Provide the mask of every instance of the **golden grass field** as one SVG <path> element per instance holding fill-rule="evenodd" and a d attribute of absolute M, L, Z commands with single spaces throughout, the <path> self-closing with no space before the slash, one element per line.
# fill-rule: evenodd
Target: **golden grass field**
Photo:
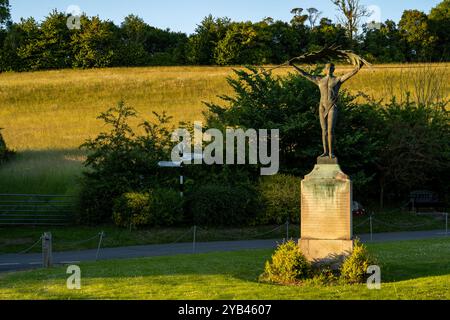
<path fill-rule="evenodd" d="M 103 129 L 101 121 L 95 120 L 99 113 L 123 100 L 138 110 L 141 119 L 147 119 L 152 116 L 152 111 L 160 112 L 165 111 L 177 121 L 187 121 L 202 120 L 203 101 L 218 101 L 217 95 L 232 93 L 226 82 L 226 77 L 233 74 L 231 67 L 151 67 L 147 68 L 123 68 L 80 70 L 68 70 L 22 73 L 0 73 L 0 127 L 8 146 L 18 152 L 17 158 L 0 169 L 0 193 L 64 193 L 72 191 L 81 168 L 83 153 L 78 150 L 78 146 L 88 138 L 96 136 Z M 418 70 L 432 70 L 432 75 L 438 75 L 444 79 L 444 86 L 439 89 L 446 98 L 450 97 L 449 72 L 450 64 L 434 64 L 423 67 L 416 65 L 379 65 L 364 69 L 344 86 L 352 92 L 361 91 L 378 99 L 387 98 L 393 94 L 400 95 L 406 91 L 415 90 L 412 74 Z M 286 68 L 275 71 L 279 75 L 285 75 L 292 70 Z M 349 69 L 337 67 L 337 72 Z M 431 76 L 429 81 L 434 81 L 437 76 Z"/>

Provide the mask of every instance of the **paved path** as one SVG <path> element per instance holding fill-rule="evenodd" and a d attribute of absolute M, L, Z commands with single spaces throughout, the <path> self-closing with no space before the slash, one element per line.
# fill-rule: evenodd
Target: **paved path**
<path fill-rule="evenodd" d="M 157 256 L 165 256 L 181 254 L 192 254 L 194 249 L 192 243 L 180 243 L 176 244 L 168 244 L 137 246 L 114 248 L 105 248 L 100 250 L 98 260 L 124 259 Z M 271 249 L 276 247 L 282 240 L 273 240 L 224 241 L 222 242 L 207 242 L 197 243 L 195 249 L 195 253 L 223 252 L 244 250 L 261 249 Z M 41 267 L 42 254 L 36 254 L 8 254 L 0 255 L 0 272 L 13 271 L 37 268 Z M 433 231 L 402 232 L 390 233 L 381 233 L 373 235 L 372 242 L 381 242 L 426 239 L 444 237 L 448 237 L 444 231 L 438 231 Z M 85 250 L 83 251 L 53 252 L 53 257 L 54 263 L 64 265 L 96 260 L 97 250 Z M 370 235 L 366 234 L 358 237 L 364 242 L 371 242 Z"/>

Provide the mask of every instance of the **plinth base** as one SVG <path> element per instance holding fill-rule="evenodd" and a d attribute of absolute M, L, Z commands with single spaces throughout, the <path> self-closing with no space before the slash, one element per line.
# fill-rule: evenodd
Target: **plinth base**
<path fill-rule="evenodd" d="M 299 246 L 301 251 L 310 262 L 322 264 L 327 263 L 334 262 L 338 262 L 347 256 L 350 255 L 353 250 L 354 246 L 354 240 L 327 240 L 305 239 L 300 239 Z"/>
<path fill-rule="evenodd" d="M 322 157 L 318 157 L 317 160 L 317 164 L 320 165 L 339 165 L 338 158 Z"/>

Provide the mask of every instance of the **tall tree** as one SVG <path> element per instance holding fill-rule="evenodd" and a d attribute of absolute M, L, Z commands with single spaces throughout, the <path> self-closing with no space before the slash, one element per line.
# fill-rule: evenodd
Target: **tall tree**
<path fill-rule="evenodd" d="M 295 15 L 294 16 L 290 23 L 294 26 L 303 26 L 304 24 L 308 19 L 308 15 L 304 14 L 303 13 L 304 9 L 302 8 L 295 8 L 291 10 L 291 14 Z"/>
<path fill-rule="evenodd" d="M 444 0 L 434 8 L 431 11 L 429 15 L 430 30 L 437 39 L 435 54 L 435 60 L 439 60 L 450 61 L 450 32 L 449 34 L 450 26 L 450 0 Z"/>
<path fill-rule="evenodd" d="M 133 15 L 128 15 L 121 24 L 120 33 L 120 49 L 117 55 L 115 64 L 123 66 L 142 66 L 147 64 L 149 60 L 149 53 L 146 51 L 145 46 L 149 37 L 149 26 L 140 17 Z"/>
<path fill-rule="evenodd" d="M 271 51 L 268 45 L 271 40 L 271 36 L 269 32 L 269 26 L 265 23 L 254 24 L 251 22 L 243 22 L 239 23 L 234 23 L 229 27 L 225 36 L 217 45 L 215 55 L 217 64 L 221 65 L 238 64 L 265 64 L 270 62 Z"/>
<path fill-rule="evenodd" d="M 319 20 L 322 14 L 319 10 L 313 7 L 307 9 L 308 15 L 308 19 L 311 29 L 313 29 L 316 25 L 317 21 Z"/>
<path fill-rule="evenodd" d="M 339 13 L 338 20 L 347 30 L 347 34 L 351 41 L 353 41 L 358 30 L 362 18 L 370 16 L 370 12 L 364 5 L 360 4 L 360 0 L 331 0 L 336 7 Z"/>
<path fill-rule="evenodd" d="M 350 47 L 350 41 L 346 34 L 345 28 L 340 25 L 333 24 L 331 20 L 327 18 L 322 18 L 318 26 L 312 30 L 309 35 L 310 37 L 309 46 L 308 50 L 314 50 L 319 49 L 325 46 L 338 45 L 344 48 Z"/>
<path fill-rule="evenodd" d="M 98 16 L 90 18 L 83 16 L 81 18 L 81 29 L 74 32 L 71 37 L 72 41 L 71 43 L 74 54 L 73 66 L 81 68 L 91 68 L 108 67 L 113 65 L 115 52 L 117 48 L 116 29 L 117 28 L 111 21 L 102 21 Z"/>
<path fill-rule="evenodd" d="M 268 45 L 272 52 L 272 56 L 269 62 L 278 64 L 282 63 L 295 56 L 297 56 L 304 50 L 307 45 L 308 38 L 302 35 L 304 33 L 299 32 L 288 23 L 283 21 L 278 20 L 268 26 L 270 34 L 270 39 Z"/>
<path fill-rule="evenodd" d="M 207 65 L 211 65 L 215 63 L 214 55 L 218 42 L 224 38 L 231 23 L 230 18 L 214 18 L 211 14 L 208 17 L 204 18 L 200 25 L 198 25 L 195 31 L 195 34 L 190 37 L 189 42 L 189 54 L 188 61 L 194 64 Z"/>
<path fill-rule="evenodd" d="M 399 23 L 399 29 L 403 40 L 407 46 L 407 57 L 411 60 L 430 60 L 431 56 L 436 40 L 436 39 L 432 34 L 430 28 L 428 17 L 424 12 L 416 10 L 405 10 Z"/>
<path fill-rule="evenodd" d="M 0 27 L 5 24 L 10 20 L 10 7 L 9 0 L 0 0 Z"/>
<path fill-rule="evenodd" d="M 28 67 L 34 70 L 68 68 L 71 64 L 70 47 L 70 31 L 67 27 L 67 15 L 54 10 L 44 20 L 40 25 L 33 25 L 32 21 L 29 22 L 29 30 L 33 32 L 28 34 L 31 36 L 27 38 L 25 44 L 19 48 L 19 55 L 28 62 Z"/>
<path fill-rule="evenodd" d="M 375 62 L 381 63 L 401 61 L 405 60 L 404 54 L 405 50 L 399 31 L 395 22 L 391 20 L 386 20 L 385 23 L 381 23 L 380 28 L 368 28 L 368 25 L 363 26 L 364 30 L 364 38 L 360 48 L 367 58 Z"/>

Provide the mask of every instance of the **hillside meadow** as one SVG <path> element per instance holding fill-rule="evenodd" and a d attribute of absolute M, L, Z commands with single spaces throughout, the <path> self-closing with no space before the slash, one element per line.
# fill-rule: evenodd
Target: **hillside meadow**
<path fill-rule="evenodd" d="M 148 68 L 122 68 L 79 70 L 68 70 L 22 73 L 0 73 L 0 127 L 4 129 L 2 133 L 10 148 L 18 151 L 17 158 L 0 168 L 0 193 L 57 193 L 62 194 L 74 192 L 77 177 L 82 169 L 81 163 L 85 156 L 78 148 L 87 138 L 96 136 L 104 128 L 96 116 L 122 99 L 138 110 L 140 119 L 152 119 L 152 112 L 166 112 L 173 117 L 173 122 L 203 120 L 202 112 L 206 110 L 203 101 L 219 101 L 218 95 L 233 94 L 225 79 L 233 74 L 232 67 L 150 67 Z M 450 64 L 429 64 L 427 65 L 379 65 L 364 69 L 354 78 L 345 84 L 345 88 L 354 93 L 361 92 L 376 99 L 388 100 L 391 95 L 404 96 L 407 91 L 411 91 L 413 99 L 418 95 L 436 95 L 446 98 L 450 97 L 449 71 Z M 293 69 L 283 68 L 273 72 L 278 75 L 285 75 Z M 348 71 L 348 66 L 337 67 L 337 73 Z"/>

